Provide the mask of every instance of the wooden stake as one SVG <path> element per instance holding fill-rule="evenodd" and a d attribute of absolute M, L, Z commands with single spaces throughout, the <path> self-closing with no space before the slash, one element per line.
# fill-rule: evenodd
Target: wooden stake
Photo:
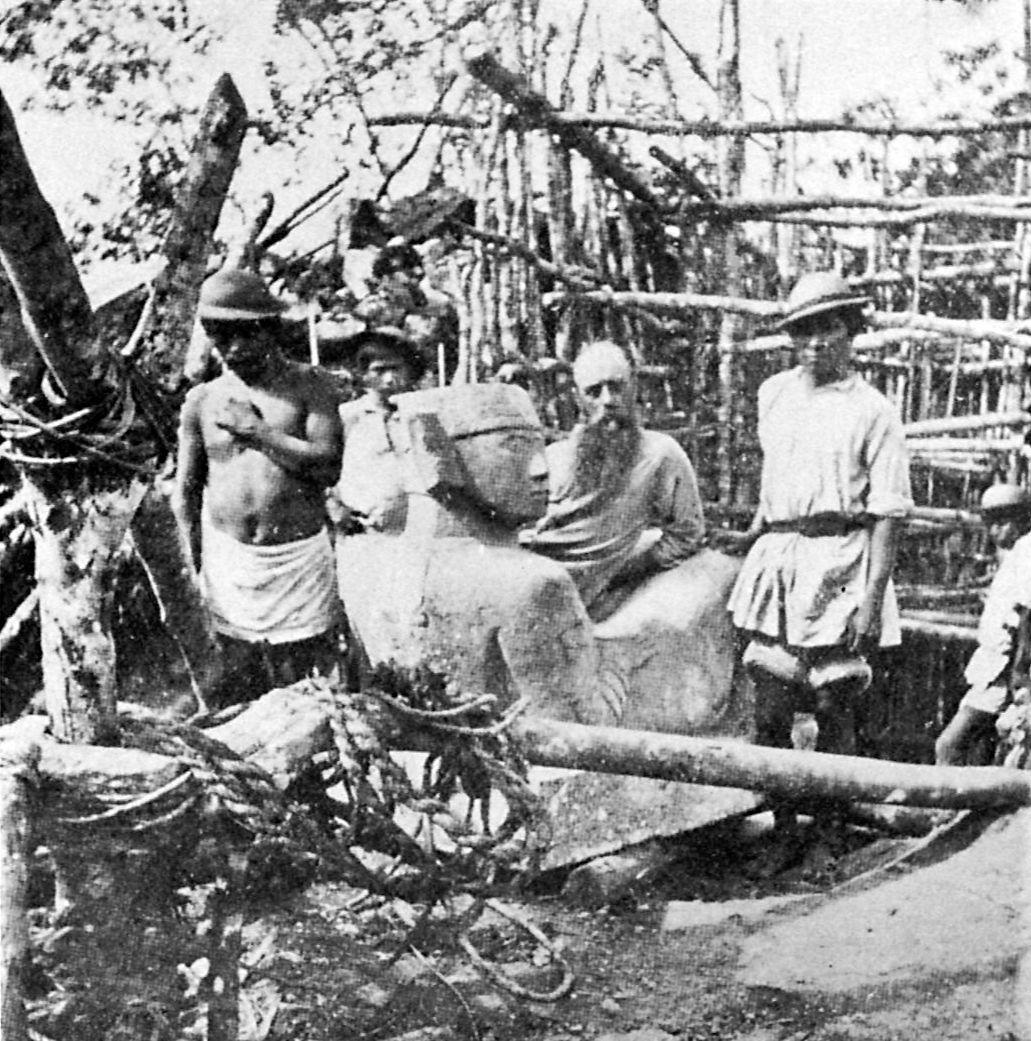
<path fill-rule="evenodd" d="M 38 783 L 36 768 L 39 758 L 39 748 L 31 743 L 9 741 L 0 746 L 0 905 L 0 1016 L 5 1041 L 27 1041 L 29 1035 L 25 1007 L 25 978 L 29 956 L 28 918 L 27 911 L 28 866 L 31 853 L 32 792 Z"/>

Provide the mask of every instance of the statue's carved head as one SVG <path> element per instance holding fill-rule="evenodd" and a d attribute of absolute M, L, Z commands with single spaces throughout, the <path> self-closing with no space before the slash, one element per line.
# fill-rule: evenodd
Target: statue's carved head
<path fill-rule="evenodd" d="M 542 427 L 526 391 L 511 384 L 463 384 L 402 394 L 394 399 L 410 439 L 409 454 L 414 478 L 420 489 L 441 499 L 448 493 L 462 492 L 462 498 L 506 526 L 514 527 L 539 519 L 547 506 L 547 470 Z"/>

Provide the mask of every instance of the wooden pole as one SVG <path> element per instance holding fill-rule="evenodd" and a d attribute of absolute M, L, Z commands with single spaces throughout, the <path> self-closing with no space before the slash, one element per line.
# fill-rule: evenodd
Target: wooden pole
<path fill-rule="evenodd" d="M 6 741 L 0 745 L 0 895 L 0 1017 L 5 1041 L 26 1041 L 29 1037 L 25 1006 L 25 977 L 29 955 L 27 903 L 28 867 L 31 850 L 32 792 L 38 783 L 36 768 L 39 758 L 39 747 L 28 742 Z"/>
<path fill-rule="evenodd" d="M 783 313 L 783 305 L 773 301 L 727 296 L 690 293 L 641 293 L 595 290 L 554 292 L 544 295 L 542 300 L 546 307 L 575 299 L 618 306 L 637 307 L 658 313 L 679 314 L 694 310 L 726 310 L 771 322 Z M 943 318 L 934 315 L 875 311 L 869 317 L 870 325 L 877 329 L 914 330 L 937 333 L 944 336 L 987 340 L 1031 350 L 1031 334 L 1018 332 L 1013 323 L 986 319 L 966 320 Z"/>
<path fill-rule="evenodd" d="M 983 413 L 978 415 L 962 416 L 924 420 L 905 424 L 904 431 L 907 437 L 918 437 L 948 434 L 999 427 L 1020 427 L 1031 423 L 1031 413 L 1022 411 L 1002 413 Z"/>
<path fill-rule="evenodd" d="M 719 496 L 722 505 L 732 505 L 736 488 L 737 422 L 741 392 L 738 386 L 741 367 L 735 345 L 744 337 L 740 313 L 725 308 L 721 314 L 717 344 L 719 383 L 719 399 L 717 405 L 717 465 Z M 740 72 L 740 12 L 738 0 L 723 0 L 720 12 L 720 27 L 717 75 L 717 91 L 722 119 L 739 119 L 743 112 Z M 720 189 L 723 196 L 730 198 L 740 193 L 745 161 L 745 137 L 737 136 L 717 142 Z M 741 268 L 740 228 L 723 227 L 718 256 L 722 266 L 721 281 L 730 296 L 739 296 L 743 287 Z"/>
<path fill-rule="evenodd" d="M 684 135 L 705 138 L 747 135 L 811 134 L 844 133 L 887 138 L 903 136 L 918 136 L 939 139 L 945 137 L 976 137 L 992 132 L 1031 128 L 1031 115 L 983 121 L 920 123 L 865 123 L 826 119 L 795 119 L 780 121 L 712 120 L 691 121 L 647 119 L 622 113 L 602 112 L 583 113 L 564 111 L 554 113 L 554 122 L 569 126 L 600 129 L 617 129 L 668 136 Z M 489 124 L 480 117 L 454 113 L 435 113 L 431 111 L 400 111 L 368 118 L 369 126 L 402 126 L 429 122 L 457 128 L 482 129 Z"/>
<path fill-rule="evenodd" d="M 539 765 L 755 790 L 793 799 L 812 797 L 952 809 L 1031 804 L 1031 772 L 995 767 L 941 767 L 917 765 L 807 751 L 771 748 L 741 743 L 523 717 L 512 728 L 530 762 Z"/>

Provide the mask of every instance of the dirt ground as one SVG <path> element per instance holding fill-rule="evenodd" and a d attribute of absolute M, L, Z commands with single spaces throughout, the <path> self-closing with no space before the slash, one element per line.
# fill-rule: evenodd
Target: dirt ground
<path fill-rule="evenodd" d="M 761 817 L 715 825 L 676 840 L 677 860 L 621 904 L 600 910 L 579 910 L 561 896 L 562 871 L 546 876 L 532 892 L 498 906 L 538 926 L 548 945 L 490 906 L 468 934 L 480 954 L 517 987 L 539 992 L 554 988 L 562 976 L 546 946 L 565 959 L 576 978 L 569 994 L 553 1002 L 516 994 L 485 977 L 456 942 L 455 932 L 401 901 L 379 902 L 341 883 L 319 882 L 265 910 L 253 907 L 244 927 L 242 1041 L 430 1041 L 447 1038 L 505 1041 L 665 1041 L 979 1041 L 1022 1041 L 1018 995 L 1031 1003 L 1029 881 L 1031 866 L 1031 810 L 1002 815 L 967 815 L 936 840 L 890 837 L 849 827 L 808 839 L 793 864 L 763 878 L 773 840 Z M 156 943 L 152 929 L 134 955 L 140 977 L 179 975 L 179 1008 L 140 1003 L 133 1027 L 99 1033 L 66 1011 L 64 1023 L 36 1021 L 42 1035 L 57 1038 L 203 1037 L 195 1002 L 198 950 Z M 116 981 L 123 994 L 132 993 L 136 982 L 126 977 Z M 1024 951 L 1024 987 L 1017 982 Z"/>
<path fill-rule="evenodd" d="M 410 953 L 370 946 L 334 887 L 313 888 L 296 900 L 283 941 L 293 953 L 272 968 L 287 996 L 271 1036 L 322 1041 L 331 1037 L 420 1039 L 434 1037 L 573 1039 L 787 1041 L 968 1041 L 1018 1037 L 1017 976 L 1020 952 L 1028 950 L 1030 916 L 1025 906 L 1031 810 L 974 825 L 948 842 L 922 850 L 921 840 L 878 840 L 816 865 L 820 853 L 810 847 L 811 860 L 764 882 L 750 880 L 728 858 L 748 866 L 766 839 L 714 829 L 648 890 L 621 907 L 579 912 L 554 895 L 540 894 L 518 905 L 551 939 L 577 976 L 572 993 L 554 1004 L 525 1000 L 488 984 L 452 952 L 428 950 L 424 959 Z M 557 977 L 535 942 L 504 919 L 489 914 L 472 939 L 513 978 L 534 989 L 548 989 Z M 913 859 L 893 869 L 887 865 L 906 852 Z M 342 933 L 361 948 L 358 958 Z"/>

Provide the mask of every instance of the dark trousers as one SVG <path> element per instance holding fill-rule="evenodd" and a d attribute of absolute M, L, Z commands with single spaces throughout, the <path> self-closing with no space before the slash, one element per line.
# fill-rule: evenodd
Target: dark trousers
<path fill-rule="evenodd" d="M 336 629 L 312 637 L 287 643 L 250 642 L 222 635 L 217 637 L 221 653 L 220 675 L 209 694 L 210 708 L 216 709 L 257 699 L 270 690 L 289 685 L 314 674 L 329 676 L 340 664 L 339 643 Z"/>

